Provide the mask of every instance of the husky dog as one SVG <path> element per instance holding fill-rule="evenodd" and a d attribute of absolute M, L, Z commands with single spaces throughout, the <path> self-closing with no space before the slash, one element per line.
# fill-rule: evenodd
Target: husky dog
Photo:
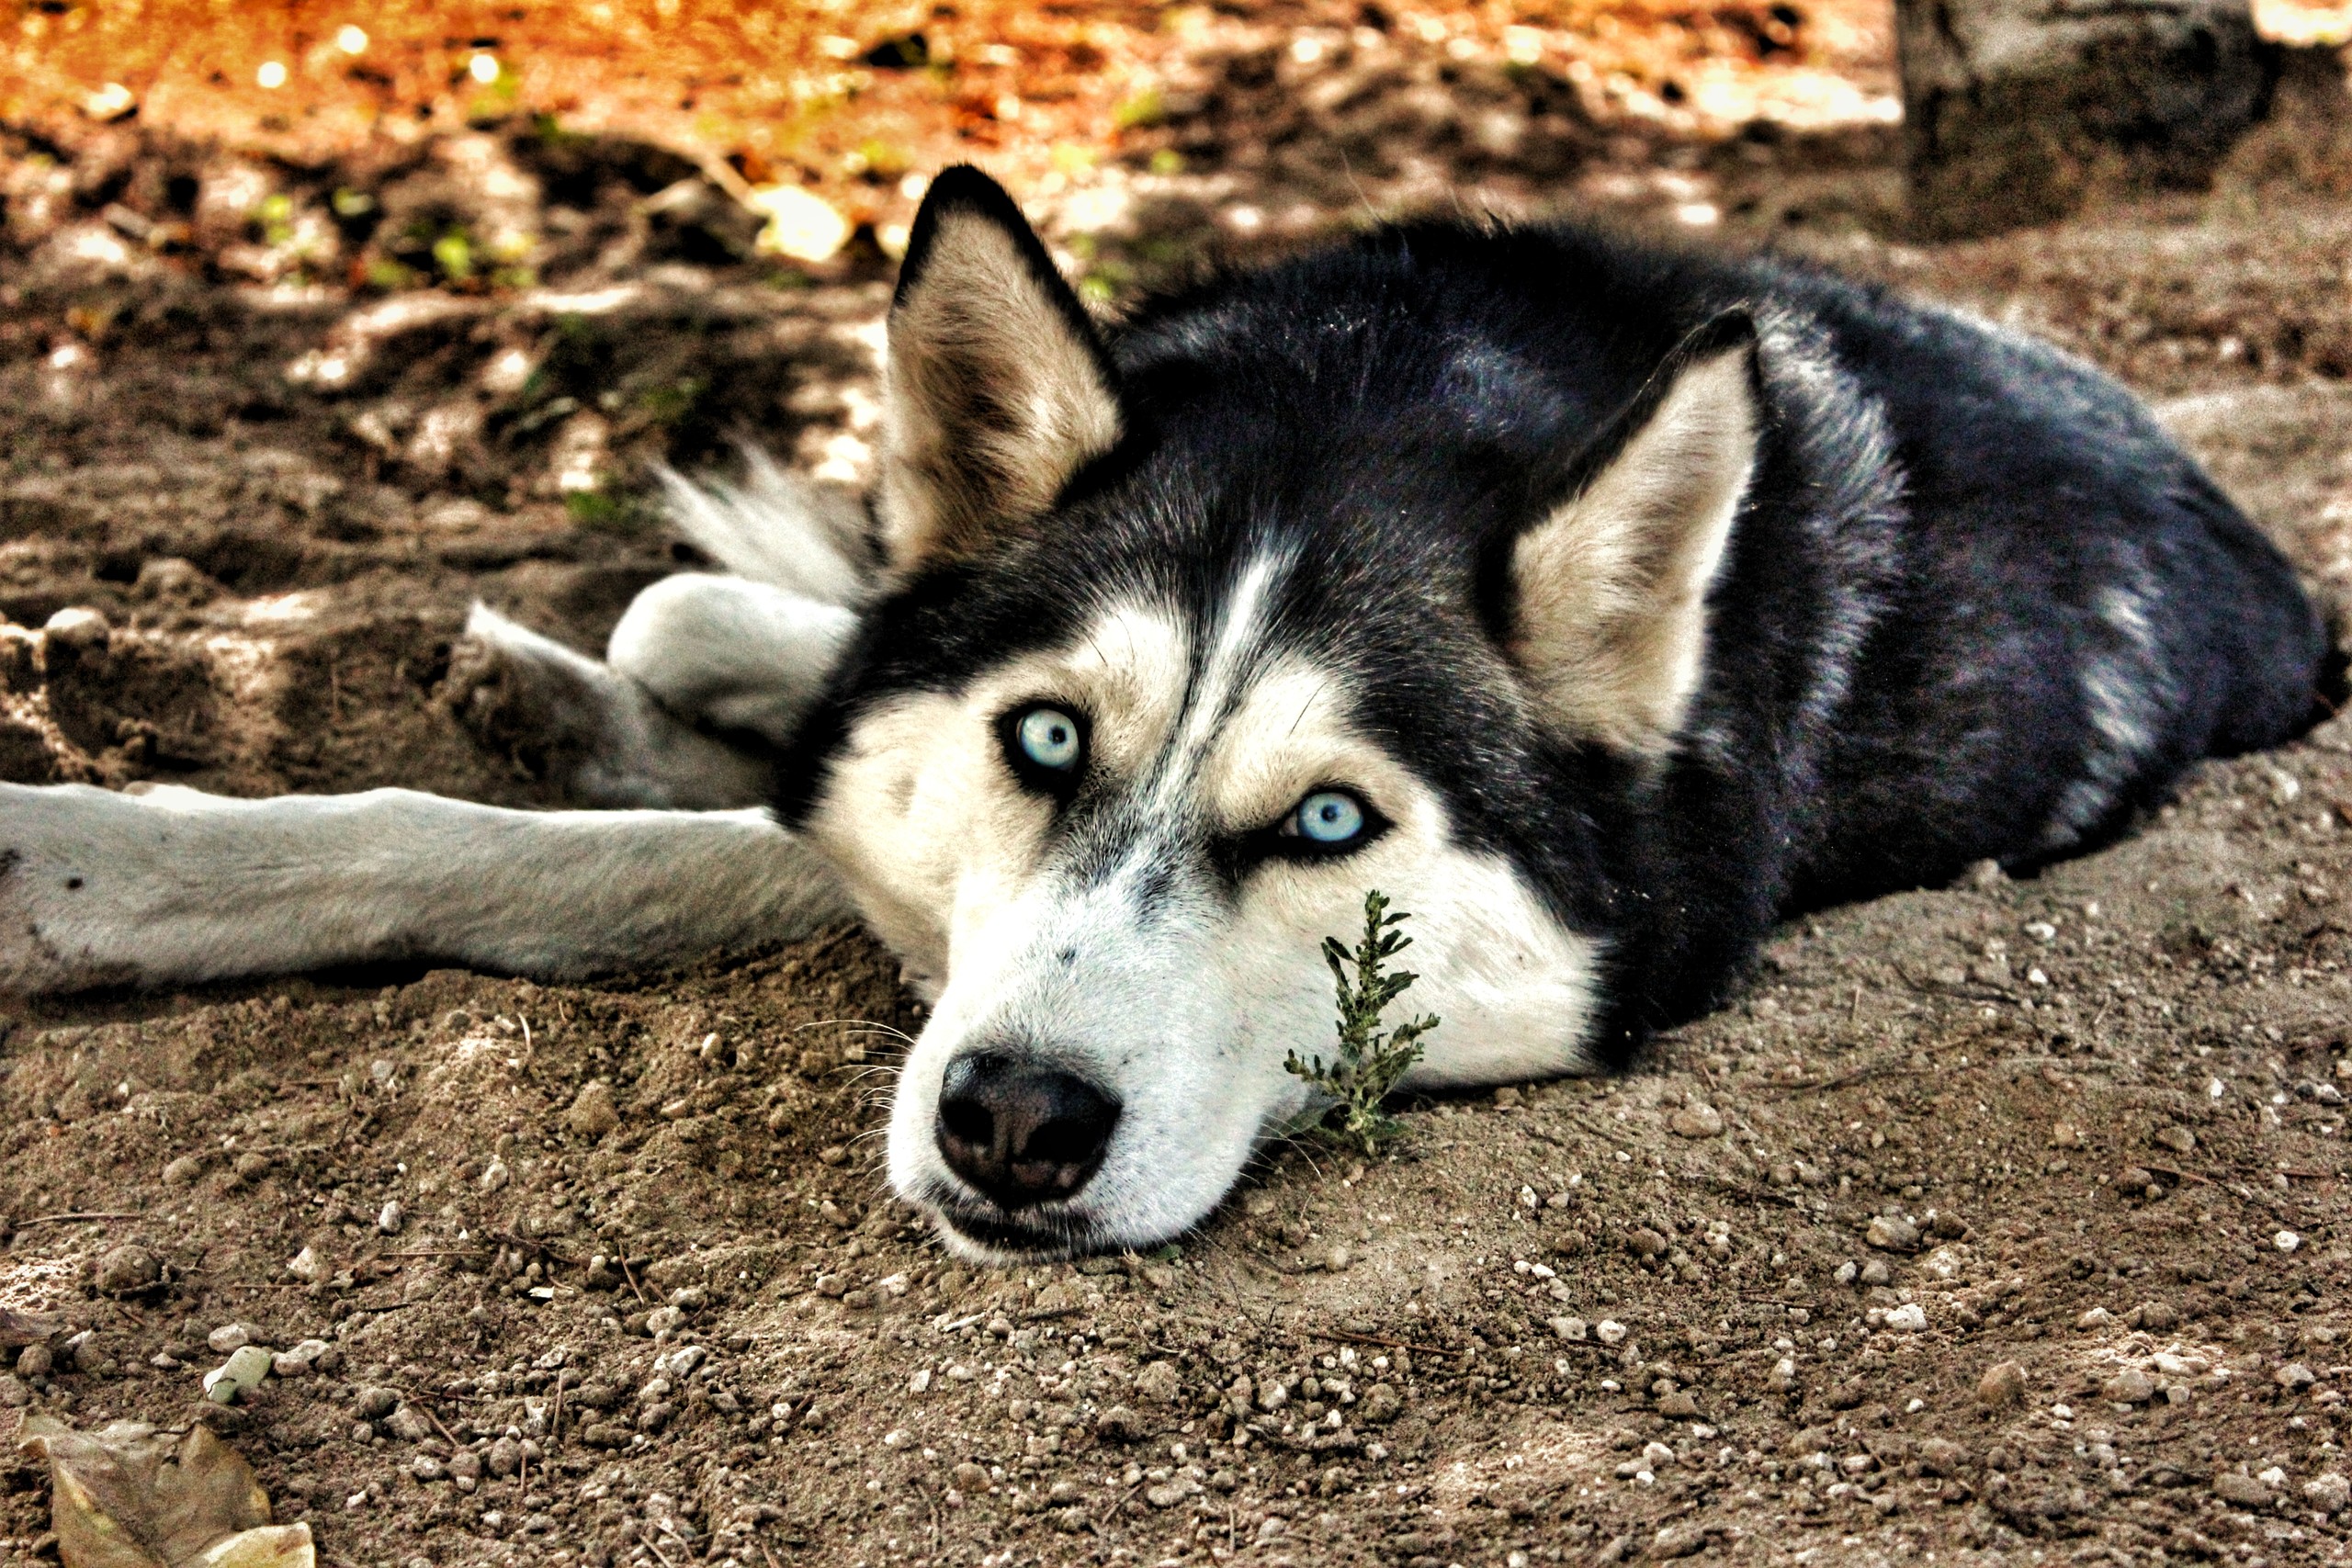
<path fill-rule="evenodd" d="M 1352 930 L 1370 888 L 1412 912 L 1418 1007 L 1443 1018 L 1409 1085 L 1479 1085 L 1622 1066 L 1657 1027 L 1718 1003 L 1781 911 L 1942 881 L 1976 860 L 2037 863 L 2112 834 L 2199 758 L 2277 744 L 2312 717 L 2329 639 L 2287 564 L 2125 390 L 2038 343 L 1783 261 L 1685 254 L 1575 228 L 1392 227 L 1269 270 L 1226 275 L 1148 304 L 1114 329 L 1090 319 L 1006 193 L 967 167 L 942 175 L 920 211 L 888 321 L 886 440 L 868 511 L 759 464 L 734 488 L 672 483 L 680 525 L 733 574 L 673 577 L 633 604 L 599 664 L 481 612 L 456 686 L 482 728 L 537 745 L 593 811 L 505 811 L 402 791 L 258 801 L 67 787 L 0 793 L 0 980 L 24 990 L 173 983 L 401 956 L 557 978 L 786 940 L 853 912 L 896 952 L 933 1010 L 900 1071 L 889 1130 L 889 1177 L 960 1252 L 990 1259 L 1145 1246 L 1195 1224 L 1309 1093 L 1283 1062 L 1331 1028 L 1321 938 Z"/>

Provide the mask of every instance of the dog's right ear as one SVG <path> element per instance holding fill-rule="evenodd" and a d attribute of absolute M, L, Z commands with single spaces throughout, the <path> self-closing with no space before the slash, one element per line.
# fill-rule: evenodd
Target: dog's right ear
<path fill-rule="evenodd" d="M 1113 448 L 1124 424 L 1111 362 L 1094 325 L 1008 193 L 978 169 L 959 164 L 935 178 L 915 220 L 888 321 L 886 434 L 879 484 L 883 540 L 891 568 L 902 573 L 972 554 L 1007 529 L 1045 512 L 1080 467 Z"/>

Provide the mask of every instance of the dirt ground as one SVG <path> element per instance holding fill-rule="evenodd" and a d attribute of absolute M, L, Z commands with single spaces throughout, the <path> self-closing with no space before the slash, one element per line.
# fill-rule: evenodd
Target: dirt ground
<path fill-rule="evenodd" d="M 2136 836 L 2023 884 L 1990 876 L 1802 919 L 1773 942 L 1744 1001 L 1675 1033 L 1633 1075 L 1413 1104 L 1395 1153 L 1368 1166 L 1311 1147 L 1274 1149 L 1211 1222 L 1165 1254 L 978 1274 L 949 1260 L 886 1195 L 877 1146 L 894 1038 L 921 1021 L 882 952 L 848 931 L 724 968 L 554 987 L 455 972 L 351 975 L 26 1007 L 0 1016 L 0 1302 L 68 1320 L 0 1379 L 0 1411 L 218 1423 L 334 1564 L 1381 1563 L 2343 1561 L 2352 1514 L 2340 1408 L 2352 1361 L 2346 1092 L 2352 1088 L 2352 718 L 2279 753 L 2208 767 Z M 555 805 L 539 760 L 481 747 L 440 698 L 453 637 L 472 598 L 592 649 L 636 589 L 690 558 L 639 498 L 644 459 L 720 460 L 739 435 L 851 483 L 868 463 L 886 262 L 869 250 L 818 272 L 744 258 L 741 221 L 674 153 L 508 125 L 426 137 L 398 160 L 303 164 L 223 156 L 141 129 L 10 144 L 0 342 L 0 778 L 175 782 L 238 793 L 415 785 L 501 803 Z M 1306 90 L 1349 62 L 1224 62 L 1240 108 L 1203 108 L 1201 148 L 1299 105 L 1267 157 L 1159 175 L 1148 146 L 1037 201 L 1057 246 L 1107 300 L 1211 249 L 1244 254 L 1356 221 L 1342 112 L 1431 128 L 1415 157 L 1506 211 L 1602 207 L 1628 220 L 1780 243 L 2052 334 L 2130 378 L 2321 584 L 2352 585 L 2352 198 L 2325 113 L 2260 132 L 2214 193 L 2118 203 L 2061 228 L 1932 249 L 1905 243 L 1883 130 L 1682 141 L 1586 118 L 1534 72 L 1382 78 L 1363 100 Z M 238 1336 L 297 1354 L 241 1408 L 203 1410 L 198 1382 Z M 48 1552 L 45 1472 L 0 1459 L 0 1557 Z M 527 279 L 450 267 L 456 233 L 526 235 Z M 1517 143 L 1464 137 L 1485 111 L 1559 126 Z"/>

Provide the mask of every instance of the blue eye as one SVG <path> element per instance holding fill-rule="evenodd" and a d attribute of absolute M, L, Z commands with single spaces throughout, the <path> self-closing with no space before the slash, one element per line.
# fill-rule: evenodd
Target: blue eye
<path fill-rule="evenodd" d="M 1366 811 L 1361 801 L 1349 793 L 1327 790 L 1309 795 L 1295 808 L 1289 826 L 1300 837 L 1320 847 L 1337 847 L 1349 844 L 1362 836 L 1366 825 Z"/>
<path fill-rule="evenodd" d="M 1056 707 L 1038 705 L 1022 714 L 1013 726 L 1013 738 L 1023 759 L 1037 767 L 1056 773 L 1069 773 L 1077 767 L 1084 747 L 1079 722 L 1071 715 Z"/>

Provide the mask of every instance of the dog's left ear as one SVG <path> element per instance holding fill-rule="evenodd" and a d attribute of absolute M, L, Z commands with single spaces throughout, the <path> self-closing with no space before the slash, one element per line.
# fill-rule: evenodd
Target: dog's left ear
<path fill-rule="evenodd" d="M 1094 325 L 1008 193 L 978 169 L 959 164 L 933 180 L 913 226 L 888 324 L 887 425 L 880 479 L 880 517 L 889 565 L 902 572 L 971 554 L 1010 527 L 1045 512 L 1080 466 L 1110 450 L 1122 434 L 1123 420 L 1111 362 Z"/>
<path fill-rule="evenodd" d="M 1507 645 L 1555 732 L 1647 758 L 1669 750 L 1703 671 L 1706 602 L 1754 468 L 1763 423 L 1754 321 L 1744 310 L 1720 314 L 1687 336 L 1576 463 L 1568 497 L 1545 512 L 1513 541 L 1509 567 Z"/>

